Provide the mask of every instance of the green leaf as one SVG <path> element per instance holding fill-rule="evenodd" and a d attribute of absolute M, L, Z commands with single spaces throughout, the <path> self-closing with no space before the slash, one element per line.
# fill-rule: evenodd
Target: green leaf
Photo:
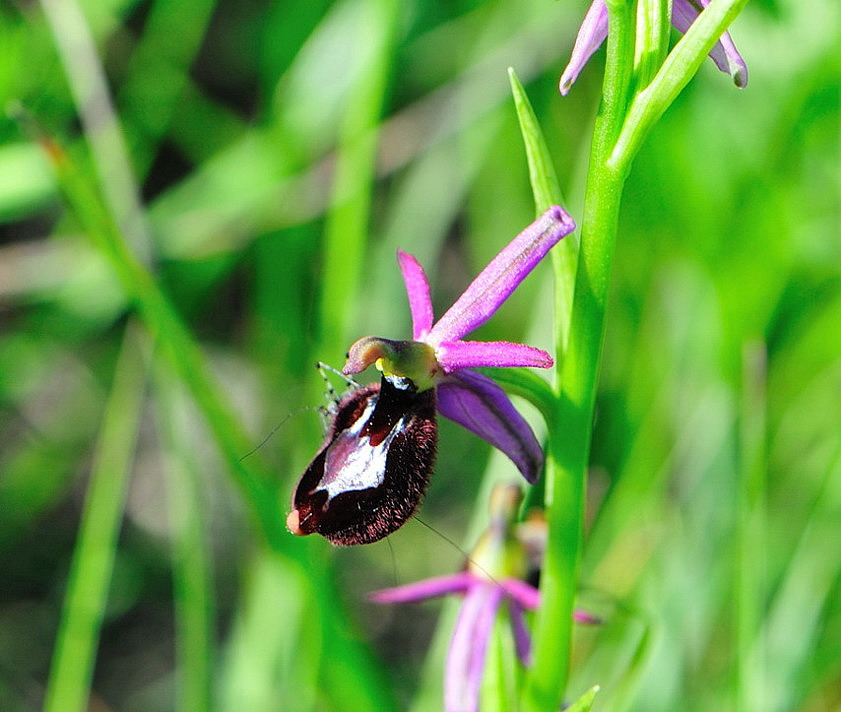
<path fill-rule="evenodd" d="M 509 67 L 508 72 L 522 137 L 525 145 L 529 169 L 530 180 L 538 214 L 543 212 L 553 205 L 562 203 L 561 191 L 546 142 L 529 99 L 513 68 Z"/>
<path fill-rule="evenodd" d="M 87 708 L 99 635 L 106 610 L 128 477 L 131 470 L 138 432 L 147 370 L 145 353 L 137 324 L 133 323 L 127 329 L 118 361 L 111 391 L 105 410 L 72 562 L 44 705 L 46 712 L 81 712 Z"/>
<path fill-rule="evenodd" d="M 567 712 L 590 712 L 595 696 L 600 689 L 598 685 L 593 687 L 575 702 L 567 708 Z"/>
<path fill-rule="evenodd" d="M 216 605 L 213 585 L 212 564 L 206 530 L 205 511 L 207 507 L 205 486 L 194 449 L 190 447 L 191 410 L 186 388 L 162 360 L 158 361 L 155 381 L 160 429 L 165 449 L 164 467 L 167 481 L 167 496 L 172 535 L 172 571 L 174 598 L 177 665 L 176 670 L 176 712 L 205 712 L 213 709 L 213 668 L 215 651 L 214 628 Z"/>
<path fill-rule="evenodd" d="M 527 400 L 539 410 L 548 424 L 554 411 L 556 397 L 550 385 L 538 374 L 527 368 L 481 368 L 476 369 L 491 378 L 511 394 L 519 396 Z"/>
<path fill-rule="evenodd" d="M 513 68 L 509 68 L 509 77 L 529 167 L 530 180 L 538 214 L 552 206 L 564 202 L 548 147 L 528 97 Z M 579 247 L 578 238 L 574 234 L 568 236 L 552 250 L 551 257 L 555 278 L 554 301 L 558 340 L 557 349 L 557 365 L 560 370 L 561 355 L 565 353 L 572 305 Z"/>

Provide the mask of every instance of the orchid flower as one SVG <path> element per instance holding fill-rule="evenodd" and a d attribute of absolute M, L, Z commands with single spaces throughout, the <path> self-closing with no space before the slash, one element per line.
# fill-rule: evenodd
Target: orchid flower
<path fill-rule="evenodd" d="M 543 452 L 529 425 L 517 411 L 504 391 L 491 379 L 472 370 L 476 367 L 507 367 L 524 366 L 546 368 L 553 366 L 553 358 L 543 350 L 523 344 L 501 341 L 487 342 L 467 341 L 462 338 L 487 321 L 555 244 L 575 229 L 574 221 L 561 207 L 550 209 L 521 233 L 493 259 L 442 317 L 434 325 L 429 283 L 422 267 L 412 255 L 398 250 L 398 260 L 407 291 L 413 325 L 413 341 L 393 341 L 375 337 L 364 337 L 351 346 L 343 372 L 348 375 L 357 373 L 374 363 L 386 375 L 395 374 L 411 379 L 420 391 L 436 387 L 438 412 L 483 438 L 502 451 L 514 462 L 529 483 L 535 482 L 542 466 Z"/>
<path fill-rule="evenodd" d="M 496 619 L 506 603 L 508 611 L 517 658 L 524 667 L 531 663 L 531 641 L 525 614 L 537 608 L 541 599 L 538 589 L 523 580 L 528 571 L 527 549 L 519 535 L 520 524 L 514 524 L 521 497 L 520 489 L 515 486 L 499 486 L 494 489 L 491 499 L 491 523 L 468 559 L 466 569 L 462 572 L 375 592 L 369 595 L 369 600 L 379 604 L 417 602 L 449 594 L 458 594 L 464 596 L 449 647 L 444 678 L 445 712 L 473 712 L 479 709 L 481 685 L 487 652 Z M 574 611 L 575 621 L 592 625 L 601 621 L 584 611 Z"/>
<path fill-rule="evenodd" d="M 594 0 L 587 12 L 578 33 L 569 63 L 561 76 L 559 85 L 560 93 L 565 96 L 589 59 L 605 40 L 608 33 L 608 11 L 604 0 Z M 709 53 L 710 57 L 721 71 L 731 75 L 737 88 L 744 88 L 748 81 L 748 70 L 745 62 L 735 46 L 729 32 L 725 32 Z M 697 17 L 709 4 L 709 0 L 672 0 L 671 24 L 680 32 L 685 33 Z"/>
<path fill-rule="evenodd" d="M 429 282 L 416 258 L 399 250 L 397 259 L 406 285 L 413 324 L 413 341 L 396 341 L 370 336 L 359 340 L 350 348 L 343 372 L 349 376 L 374 365 L 382 372 L 381 382 L 353 390 L 335 406 L 326 439 L 297 484 L 286 526 L 294 535 L 320 534 L 338 546 L 376 542 L 402 526 L 416 509 L 424 493 L 434 465 L 437 445 L 436 410 L 483 438 L 509 456 L 529 483 L 536 482 L 543 464 L 543 452 L 533 432 L 499 385 L 472 367 L 551 367 L 554 359 L 541 349 L 518 343 L 466 341 L 462 338 L 488 320 L 556 243 L 574 229 L 574 222 L 561 207 L 553 207 L 531 224 L 492 260 L 446 313 L 434 324 Z"/>

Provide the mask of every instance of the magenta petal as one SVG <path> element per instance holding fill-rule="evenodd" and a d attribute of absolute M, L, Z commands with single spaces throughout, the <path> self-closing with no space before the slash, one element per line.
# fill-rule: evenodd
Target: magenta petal
<path fill-rule="evenodd" d="M 415 602 L 452 593 L 464 593 L 475 581 L 475 575 L 466 572 L 433 578 L 405 585 L 372 592 L 368 595 L 368 599 L 372 602 L 380 604 Z"/>
<path fill-rule="evenodd" d="M 518 658 L 524 666 L 528 666 L 531 662 L 531 637 L 525 621 L 524 611 L 515 601 L 511 600 L 509 606 L 512 628 L 514 636 L 515 648 Z"/>
<path fill-rule="evenodd" d="M 451 374 L 438 384 L 438 408 L 440 413 L 478 435 L 506 454 L 515 464 L 528 482 L 534 483 L 537 479 L 543 464 L 543 452 L 531 428 L 515 408 L 501 387 L 489 378 L 467 369 Z"/>
<path fill-rule="evenodd" d="M 445 342 L 456 341 L 486 322 L 553 246 L 575 228 L 572 218 L 561 208 L 556 206 L 551 208 L 521 233 L 498 254 L 470 285 L 455 303 L 434 326 L 425 341 L 434 346 Z"/>
<path fill-rule="evenodd" d="M 441 343 L 436 349 L 436 358 L 447 374 L 463 368 L 488 367 L 511 367 L 522 366 L 548 368 L 555 364 L 552 358 L 546 351 L 527 345 L 502 341 L 490 342 L 457 341 Z"/>
<path fill-rule="evenodd" d="M 581 609 L 575 609 L 573 612 L 573 618 L 575 622 L 587 625 L 599 625 L 604 622 L 601 618 Z"/>
<path fill-rule="evenodd" d="M 736 48 L 729 33 L 725 32 L 711 50 L 709 55 L 721 72 L 731 75 L 735 84 L 739 88 L 743 88 L 747 85 L 748 73 L 746 63 Z M 679 31 L 685 34 L 700 12 L 709 5 L 709 0 L 674 0 L 672 8 L 672 24 Z"/>
<path fill-rule="evenodd" d="M 524 581 L 517 579 L 509 578 L 504 580 L 501 584 L 509 597 L 525 610 L 534 610 L 539 606 L 540 596 L 539 590 Z"/>
<path fill-rule="evenodd" d="M 562 74 L 559 84 L 559 90 L 563 97 L 567 95 L 572 85 L 589 59 L 604 41 L 608 32 L 608 13 L 604 0 L 595 0 L 591 5 L 585 17 L 579 30 L 569 63 Z"/>
<path fill-rule="evenodd" d="M 474 712 L 478 710 L 481 683 L 487 649 L 496 614 L 504 593 L 499 587 L 489 583 L 473 587 L 466 596 L 460 610 L 449 648 L 445 672 L 445 712 Z"/>
<path fill-rule="evenodd" d="M 433 311 L 428 280 L 422 267 L 415 257 L 398 249 L 397 257 L 408 296 L 413 325 L 413 340 L 421 340 L 429 333 L 433 323 Z"/>
<path fill-rule="evenodd" d="M 716 64 L 721 70 L 730 74 L 736 87 L 740 89 L 745 88 L 748 82 L 748 71 L 746 63 L 736 48 L 729 32 L 725 32 L 710 52 L 710 56 Z"/>

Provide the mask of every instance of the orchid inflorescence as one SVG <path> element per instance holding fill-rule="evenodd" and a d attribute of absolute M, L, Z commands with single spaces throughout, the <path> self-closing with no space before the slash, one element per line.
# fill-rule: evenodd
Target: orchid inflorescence
<path fill-rule="evenodd" d="M 529 425 L 497 383 L 474 368 L 551 367 L 554 359 L 545 351 L 522 343 L 469 341 L 464 338 L 488 320 L 555 245 L 576 227 L 564 209 L 554 206 L 525 229 L 492 260 L 440 319 L 435 322 L 428 277 L 415 257 L 398 249 L 397 260 L 406 287 L 412 320 L 412 339 L 402 341 L 367 335 L 350 346 L 342 373 L 350 377 L 373 366 L 381 373 L 379 383 L 355 387 L 335 405 L 325 441 L 297 484 L 286 526 L 296 535 L 318 533 L 338 546 L 372 543 L 394 532 L 412 516 L 424 495 L 436 458 L 438 412 L 486 440 L 508 456 L 529 484 L 537 481 L 544 464 L 543 450 Z M 485 660 L 498 617 L 507 613 L 517 658 L 524 668 L 531 664 L 531 641 L 525 614 L 537 608 L 542 594 L 527 581 L 527 558 L 518 517 L 521 492 L 517 486 L 495 490 L 489 526 L 461 572 L 376 592 L 369 597 L 376 603 L 416 602 L 453 593 L 464 598 L 449 648 L 445 673 L 445 712 L 478 711 Z M 591 56 L 607 38 L 610 15 L 605 0 L 594 0 L 582 22 L 569 63 L 560 80 L 560 93 L 566 95 Z M 571 619 L 592 624 L 599 620 L 581 611 L 570 616 L 571 605 L 553 608 L 553 601 L 544 599 L 544 610 L 557 613 L 543 629 L 533 670 L 558 681 L 556 704 L 565 685 L 566 654 L 546 657 L 547 627 L 567 640 Z M 714 63 L 742 89 L 748 82 L 747 66 L 726 30 L 708 52 Z M 672 25 L 684 34 L 707 7 L 710 0 L 673 0 L 668 8 Z M 604 170 L 601 187 L 612 197 L 610 219 L 601 226 L 590 211 L 591 222 L 607 236 L 615 229 L 621 185 L 620 172 Z M 596 373 L 604 317 L 600 311 L 591 331 L 590 351 L 569 349 Z M 575 557 L 546 556 L 555 563 L 555 579 L 576 580 Z M 581 525 L 566 528 L 576 534 L 568 551 L 580 551 Z M 610 261 L 597 262 L 603 271 L 599 289 L 607 289 Z M 697 63 L 723 25 L 718 26 L 693 60 Z M 603 165 L 610 156 L 607 144 L 593 154 Z M 584 457 L 576 473 L 582 483 L 587 463 Z M 581 419 L 592 418 L 592 407 L 581 408 Z M 624 117 L 620 110 L 613 119 L 620 125 Z M 621 106 L 625 92 L 614 92 Z"/>

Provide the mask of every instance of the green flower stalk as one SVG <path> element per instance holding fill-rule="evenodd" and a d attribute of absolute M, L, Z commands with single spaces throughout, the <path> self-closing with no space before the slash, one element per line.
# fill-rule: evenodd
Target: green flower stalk
<path fill-rule="evenodd" d="M 558 393 L 547 446 L 545 503 L 549 534 L 541 582 L 541 605 L 537 612 L 534 641 L 534 662 L 526 676 L 521 708 L 526 712 L 557 710 L 561 703 L 569 672 L 572 616 L 582 547 L 585 488 L 609 290 L 622 190 L 633 159 L 653 125 L 695 73 L 706 55 L 710 54 L 747 0 L 705 0 L 682 38 L 667 56 L 662 51 L 664 26 L 650 20 L 668 9 L 664 0 L 645 3 L 650 13 L 635 16 L 631 3 L 611 0 L 595 3 L 579 35 L 579 43 L 562 82 L 571 85 L 586 60 L 607 35 L 607 55 L 601 105 L 595 123 L 580 235 L 580 249 L 568 336 L 563 315 L 556 315 L 557 344 L 567 344 L 566 350 L 558 355 Z M 724 52 L 737 85 L 746 83 L 747 73 L 740 55 Z M 651 61 L 642 72 L 636 60 L 642 50 Z M 732 45 L 727 37 L 721 48 Z"/>

